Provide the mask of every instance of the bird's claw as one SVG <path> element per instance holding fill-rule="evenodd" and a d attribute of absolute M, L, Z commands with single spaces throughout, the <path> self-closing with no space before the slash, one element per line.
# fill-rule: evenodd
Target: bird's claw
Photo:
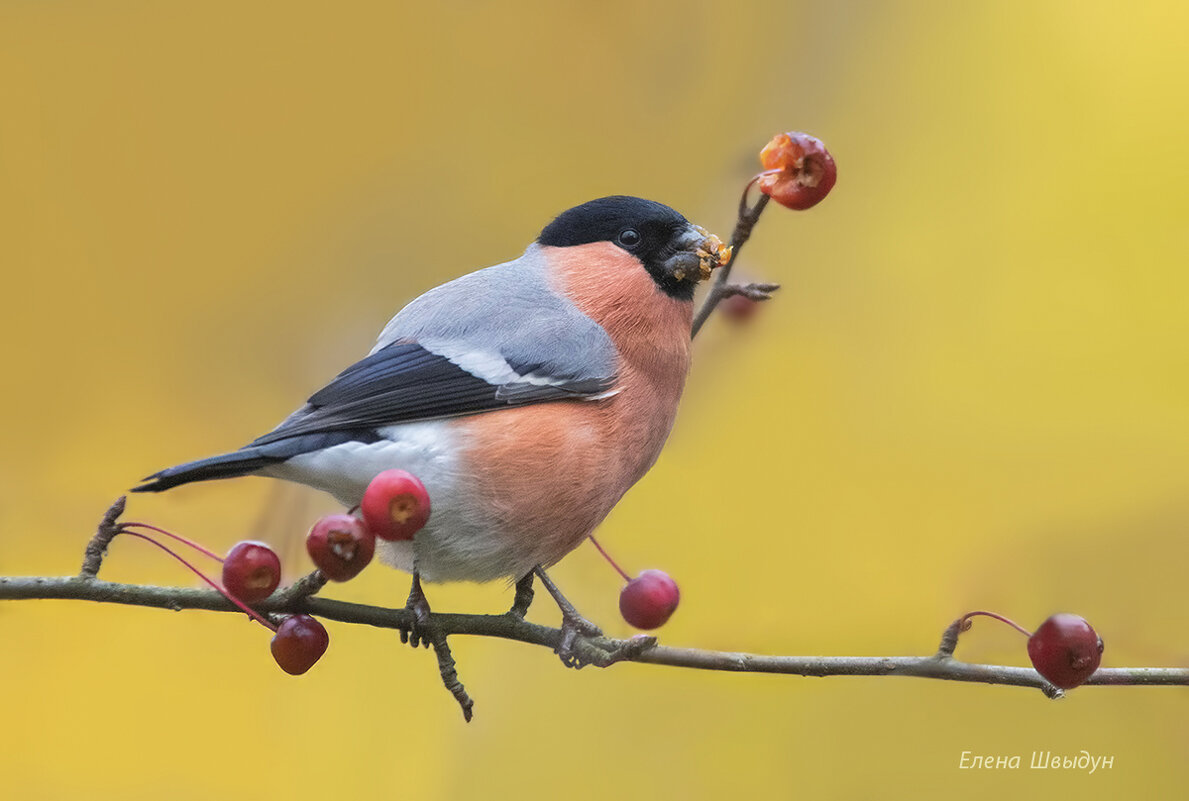
<path fill-rule="evenodd" d="M 560 629 L 561 635 L 555 651 L 565 666 L 579 669 L 588 664 L 597 664 L 598 660 L 596 653 L 601 650 L 591 641 L 595 638 L 602 638 L 602 632 L 600 628 L 572 610 L 563 610 L 563 617 Z"/>
<path fill-rule="evenodd" d="M 618 662 L 633 659 L 657 645 L 657 638 L 647 635 L 638 635 L 626 640 L 615 640 L 604 638 L 595 626 L 592 631 L 583 631 L 576 625 L 568 625 L 564 619 L 561 629 L 562 635 L 556 650 L 564 665 L 577 669 L 590 665 L 605 668 Z"/>
<path fill-rule="evenodd" d="M 657 642 L 655 637 L 640 634 L 627 640 L 614 640 L 604 637 L 600 628 L 582 616 L 564 596 L 539 565 L 528 576 L 517 583 L 518 595 L 526 583 L 531 593 L 531 575 L 536 575 L 557 603 L 562 614 L 560 636 L 554 649 L 564 666 L 579 669 L 587 665 L 606 667 L 623 660 L 632 659 L 655 646 Z M 516 611 L 515 604 L 512 611 Z"/>

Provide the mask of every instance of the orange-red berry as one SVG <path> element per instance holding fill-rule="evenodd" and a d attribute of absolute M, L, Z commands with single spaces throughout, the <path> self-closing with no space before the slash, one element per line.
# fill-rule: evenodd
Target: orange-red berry
<path fill-rule="evenodd" d="M 390 469 L 382 472 L 375 477 L 368 486 L 361 501 L 360 510 L 367 527 L 377 537 L 387 540 L 410 540 L 428 521 L 431 509 L 429 496 L 422 482 L 412 474 L 400 469 Z"/>
<path fill-rule="evenodd" d="M 822 200 L 834 186 L 837 175 L 836 165 L 832 156 L 819 139 L 801 132 L 789 132 L 776 135 L 761 151 L 760 159 L 767 172 L 760 175 L 758 189 L 778 203 L 794 210 L 808 209 Z"/>

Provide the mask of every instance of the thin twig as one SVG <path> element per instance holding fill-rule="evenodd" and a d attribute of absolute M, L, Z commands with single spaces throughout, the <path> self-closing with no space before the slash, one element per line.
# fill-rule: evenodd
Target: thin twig
<path fill-rule="evenodd" d="M 453 656 L 448 644 L 445 634 L 435 631 L 431 639 L 438 663 L 440 675 L 445 687 L 452 695 L 460 706 L 465 721 L 469 723 L 472 719 L 474 703 L 458 676 Z"/>
<path fill-rule="evenodd" d="M 328 582 L 328 578 L 321 570 L 315 569 L 314 571 L 296 580 L 289 586 L 281 590 L 277 602 L 283 605 L 288 604 L 299 599 L 314 595 L 322 589 Z"/>
<path fill-rule="evenodd" d="M 773 283 L 750 283 L 746 284 L 727 284 L 722 287 L 720 293 L 720 301 L 736 295 L 740 295 L 757 302 L 763 302 L 771 299 L 772 293 L 780 289 L 780 285 Z"/>
<path fill-rule="evenodd" d="M 769 200 L 768 195 L 762 194 L 753 206 L 748 206 L 747 199 L 752 184 L 750 181 L 741 195 L 736 225 L 729 243 L 733 253 L 729 262 L 716 270 L 715 277 L 705 298 L 694 318 L 691 329 L 691 338 L 695 337 L 717 305 L 730 294 L 725 290 L 732 268 L 737 263 L 740 251 L 748 240 L 753 230 Z"/>
<path fill-rule="evenodd" d="M 97 528 L 96 533 L 87 544 L 82 565 L 80 571 L 80 577 L 86 579 L 94 579 L 97 575 L 112 539 L 119 533 L 118 519 L 124 512 L 126 500 L 126 496 L 120 496 L 107 510 Z"/>
<path fill-rule="evenodd" d="M 634 654 L 632 640 L 592 637 L 589 646 L 604 652 L 628 652 L 620 661 L 718 671 L 816 676 L 900 676 L 1052 689 L 1032 668 L 967 663 L 943 656 L 849 657 L 805 656 L 775 656 L 659 646 Z M 0 577 L 0 600 L 69 599 L 162 608 L 238 612 L 227 599 L 209 590 L 122 584 L 78 576 L 74 577 Z M 335 621 L 391 629 L 407 628 L 415 617 L 410 610 L 370 606 L 311 596 L 286 599 L 283 591 L 255 606 L 262 613 L 304 613 Z M 506 639 L 555 649 L 562 638 L 562 630 L 524 621 L 506 613 L 493 615 L 430 613 L 431 627 L 442 635 L 471 635 Z M 1189 686 L 1189 668 L 1121 667 L 1098 669 L 1085 684 L 1089 685 Z"/>

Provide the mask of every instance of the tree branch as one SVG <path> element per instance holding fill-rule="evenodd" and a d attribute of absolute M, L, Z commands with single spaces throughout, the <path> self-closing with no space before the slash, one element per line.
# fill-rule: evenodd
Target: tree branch
<path fill-rule="evenodd" d="M 806 656 L 770 656 L 744 653 L 657 646 L 642 652 L 623 656 L 619 661 L 707 670 L 811 676 L 901 676 L 1037 688 L 1054 698 L 1061 695 L 1031 668 L 965 663 L 941 652 L 931 656 L 860 657 Z M 191 609 L 226 612 L 240 612 L 220 594 L 209 590 L 124 584 L 83 577 L 0 577 L 0 600 L 61 599 L 114 603 L 176 610 Z M 291 591 L 289 587 L 254 606 L 261 614 L 302 613 L 350 624 L 359 624 L 388 629 L 407 629 L 414 621 L 412 611 L 343 602 Z M 430 623 L 442 636 L 469 635 L 506 639 L 555 649 L 561 641 L 562 630 L 528 622 L 511 613 L 494 615 L 439 613 L 430 613 Z M 1120 667 L 1098 669 L 1085 684 L 1090 685 L 1189 685 L 1189 668 Z M 633 640 L 593 637 L 580 639 L 575 647 L 594 663 L 600 654 L 619 651 Z"/>

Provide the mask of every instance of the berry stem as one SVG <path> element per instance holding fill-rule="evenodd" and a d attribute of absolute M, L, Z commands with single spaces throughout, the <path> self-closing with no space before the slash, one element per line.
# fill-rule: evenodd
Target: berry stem
<path fill-rule="evenodd" d="M 616 562 L 604 549 L 592 535 L 588 534 L 588 538 L 599 552 L 618 573 L 623 577 L 625 581 L 631 581 L 630 577 Z"/>
<path fill-rule="evenodd" d="M 216 582 L 209 578 L 183 557 L 165 545 L 145 534 L 127 529 L 122 529 L 121 533 L 147 541 L 165 552 L 181 563 L 206 583 L 226 598 L 253 619 L 273 631 L 277 632 L 277 627 L 254 611 Z"/>
<path fill-rule="evenodd" d="M 1004 623 L 1014 628 L 1027 637 L 1031 637 L 1032 633 L 1007 617 L 992 612 L 980 610 L 976 610 L 967 613 L 960 618 L 958 622 L 960 631 L 968 630 L 971 623 L 970 618 L 977 616 L 986 616 Z"/>
<path fill-rule="evenodd" d="M 784 170 L 777 168 L 761 171 L 753 176 L 745 186 L 740 199 L 737 215 L 739 221 L 747 220 L 750 216 L 754 216 L 749 225 L 743 232 L 742 237 L 739 236 L 740 232 L 738 226 L 732 238 L 732 242 L 741 237 L 740 245 L 749 238 L 751 228 L 754 224 L 766 202 L 757 201 L 755 207 L 750 206 L 747 201 L 752 187 L 762 178 L 768 175 L 777 174 Z"/>
<path fill-rule="evenodd" d="M 140 522 L 131 521 L 121 524 L 121 529 L 126 529 L 130 527 L 144 528 L 169 537 L 184 544 L 209 557 L 221 563 L 224 563 L 224 558 L 216 554 L 198 543 L 183 536 L 153 525 Z"/>

